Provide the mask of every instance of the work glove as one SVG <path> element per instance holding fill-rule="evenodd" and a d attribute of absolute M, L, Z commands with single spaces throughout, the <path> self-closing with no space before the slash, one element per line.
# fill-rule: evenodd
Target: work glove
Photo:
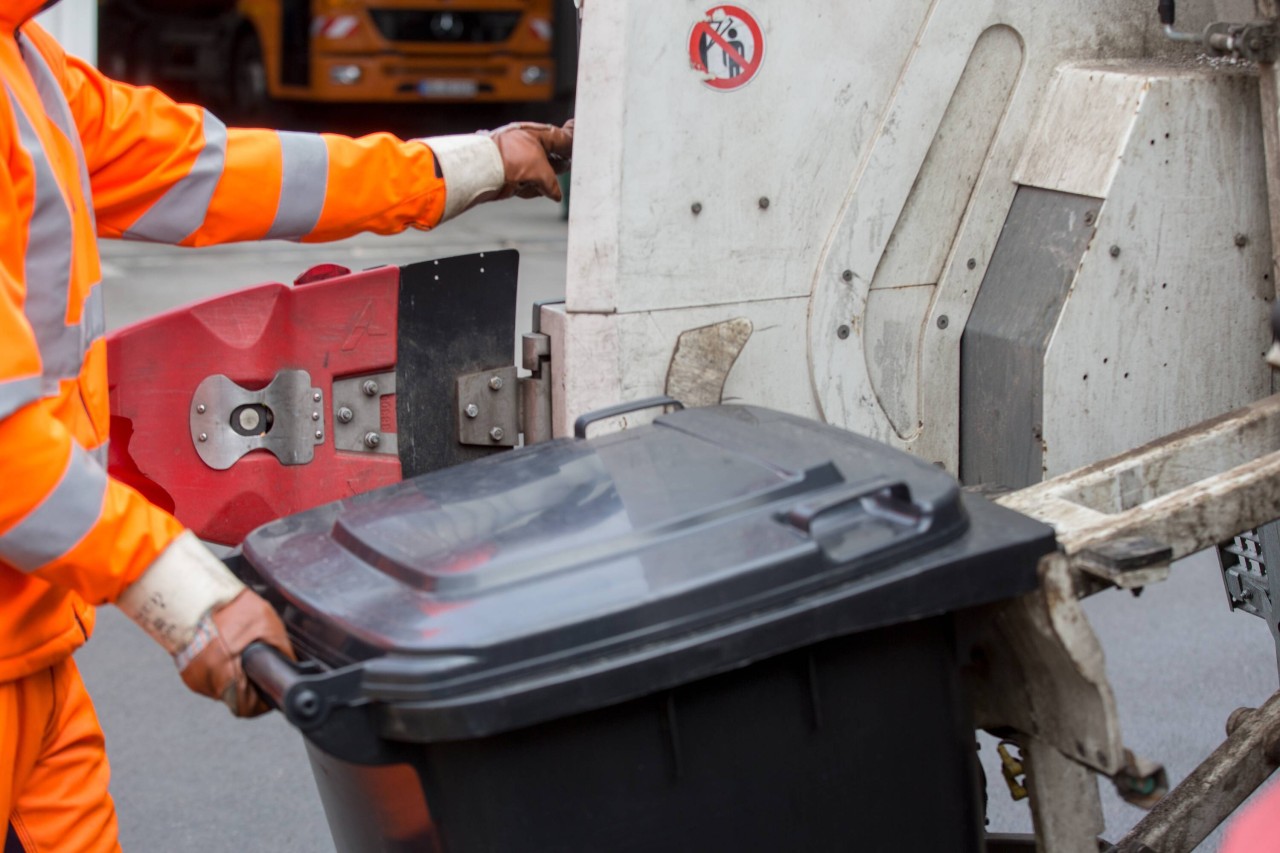
<path fill-rule="evenodd" d="M 253 642 L 263 641 L 293 659 L 293 653 L 283 624 L 271 606 L 239 580 L 188 530 L 167 547 L 137 581 L 128 587 L 116 604 L 172 655 L 183 680 L 192 691 L 224 702 L 237 717 L 254 717 L 269 710 L 243 671 L 240 654 Z"/>
<path fill-rule="evenodd" d="M 419 140 L 431 148 L 445 182 L 446 198 L 442 223 L 482 202 L 518 196 L 522 198 L 547 197 L 560 202 L 562 195 L 556 176 L 568 170 L 571 163 L 574 127 L 572 120 L 561 128 L 544 124 L 523 122 L 506 125 L 496 130 L 462 135 L 435 137 Z"/>

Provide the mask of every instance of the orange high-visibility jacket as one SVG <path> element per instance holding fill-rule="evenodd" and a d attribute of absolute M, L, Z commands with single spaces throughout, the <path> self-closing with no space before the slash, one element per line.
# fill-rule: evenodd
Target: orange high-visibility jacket
<path fill-rule="evenodd" d="M 353 140 L 340 136 L 230 129 L 203 109 L 176 104 L 158 92 L 111 82 L 81 60 L 65 55 L 52 38 L 29 21 L 44 0 L 9 0 L 0 9 L 0 274 L 0 682 L 23 677 L 63 659 L 88 638 L 95 604 L 113 601 L 183 529 L 179 522 L 128 487 L 109 478 L 104 468 L 109 420 L 102 291 L 96 235 L 193 246 L 253 239 L 332 240 L 364 231 L 387 233 L 439 223 L 446 193 L 429 146 L 380 134 Z"/>

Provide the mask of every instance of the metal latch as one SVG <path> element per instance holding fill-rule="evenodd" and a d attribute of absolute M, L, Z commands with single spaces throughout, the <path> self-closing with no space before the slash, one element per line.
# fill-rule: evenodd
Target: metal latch
<path fill-rule="evenodd" d="M 537 301 L 533 307 L 533 330 L 522 337 L 522 365 L 531 375 L 521 378 L 515 365 L 467 374 L 457 378 L 457 407 L 458 441 L 465 445 L 496 447 L 515 447 L 522 435 L 525 446 L 552 439 L 551 402 L 550 338 L 541 331 L 541 310 L 545 305 L 560 304 L 563 300 Z"/>
<path fill-rule="evenodd" d="M 398 440 L 397 433 L 383 431 L 382 398 L 396 395 L 396 373 L 391 371 L 383 373 L 344 378 L 333 382 L 334 443 L 337 450 L 398 455 Z"/>
<path fill-rule="evenodd" d="M 312 386 L 309 373 L 299 370 L 285 370 L 278 373 L 266 387 L 256 391 L 244 388 L 224 375 L 209 376 L 201 382 L 192 398 L 189 422 L 193 444 L 202 461 L 214 470 L 227 470 L 247 453 L 259 449 L 272 452 L 283 465 L 299 465 L 309 463 L 314 457 L 314 447 L 324 441 L 323 396 L 321 389 Z"/>

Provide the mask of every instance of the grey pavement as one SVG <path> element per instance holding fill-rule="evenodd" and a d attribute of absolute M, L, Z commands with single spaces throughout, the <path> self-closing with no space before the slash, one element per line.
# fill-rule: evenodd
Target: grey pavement
<path fill-rule="evenodd" d="M 77 657 L 106 729 L 124 848 L 136 852 L 198 850 L 213 853 L 256 851 L 323 853 L 333 849 L 299 736 L 277 715 L 247 722 L 233 720 L 221 707 L 187 693 L 165 655 L 113 609 L 103 608 L 94 639 Z M 1258 704 L 1277 688 L 1276 662 L 1267 630 L 1259 619 L 1228 613 L 1213 559 L 1204 554 L 1175 566 L 1171 581 L 1149 589 L 1139 600 L 1118 592 L 1104 593 L 1086 602 L 1086 609 L 1104 645 L 1123 720 L 1126 743 L 1143 756 L 1165 763 L 1176 782 L 1219 743 L 1227 715 L 1237 706 Z M 566 230 L 555 206 L 547 202 L 511 203 L 481 207 L 437 232 L 359 238 L 328 245 L 257 244 L 189 250 L 120 243 L 104 243 L 108 319 L 113 327 L 232 289 L 271 280 L 288 281 L 315 262 L 334 262 L 357 268 L 504 248 L 518 248 L 522 256 L 518 328 L 528 327 L 530 301 L 559 294 L 564 283 Z M 992 830 L 1027 831 L 1031 827 L 1025 803 L 1011 803 L 1001 780 L 992 742 L 984 737 L 982 753 L 990 782 Z M 1103 786 L 1108 838 L 1115 839 L 1141 815 Z M 1218 849 L 1215 836 L 1201 850 Z"/>

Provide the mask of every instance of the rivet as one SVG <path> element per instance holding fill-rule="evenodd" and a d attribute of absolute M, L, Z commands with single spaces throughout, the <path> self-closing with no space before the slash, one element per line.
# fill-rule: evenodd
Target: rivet
<path fill-rule="evenodd" d="M 198 438 L 200 442 L 206 442 L 208 439 L 208 435 L 205 433 L 201 433 Z"/>
<path fill-rule="evenodd" d="M 505 433 L 501 427 L 495 427 L 491 429 L 489 434 L 492 440 L 496 442 L 502 441 Z"/>
<path fill-rule="evenodd" d="M 488 386 L 492 391 L 500 391 L 503 387 L 503 381 L 501 377 L 497 376 L 494 376 L 489 379 Z"/>
<path fill-rule="evenodd" d="M 320 417 L 320 413 L 318 412 L 312 412 L 311 417 L 313 421 L 319 421 Z"/>
<path fill-rule="evenodd" d="M 319 402 L 322 400 L 322 396 L 320 392 L 314 392 L 312 398 L 314 402 Z"/>
<path fill-rule="evenodd" d="M 844 282 L 848 283 L 853 281 L 854 275 L 853 271 L 847 269 L 843 271 L 841 278 Z"/>
<path fill-rule="evenodd" d="M 946 315 L 940 315 L 937 319 L 936 324 L 939 329 L 944 329 L 948 328 L 949 324 L 949 317 Z"/>
<path fill-rule="evenodd" d="M 206 412 L 206 406 L 203 404 L 199 404 L 196 408 L 197 414 L 202 414 Z"/>
<path fill-rule="evenodd" d="M 837 330 L 837 335 L 839 339 L 844 340 L 850 336 L 851 331 L 849 325 L 840 325 Z"/>
<path fill-rule="evenodd" d="M 770 199 L 766 197 L 761 197 L 758 202 L 760 209 L 765 210 L 769 209 L 770 203 Z"/>
<path fill-rule="evenodd" d="M 694 202 L 691 207 L 691 212 L 695 215 L 699 215 L 702 211 L 703 207 L 700 202 Z"/>
<path fill-rule="evenodd" d="M 377 382 L 373 380 L 367 380 L 362 384 L 362 389 L 365 395 L 372 397 L 378 395 L 379 391 L 379 387 Z"/>
<path fill-rule="evenodd" d="M 1234 241 L 1235 245 L 1240 248 L 1244 248 L 1248 243 L 1248 236 L 1242 233 L 1235 234 Z"/>
<path fill-rule="evenodd" d="M 966 265 L 969 270 L 973 270 L 976 269 L 977 263 L 976 258 L 968 258 Z"/>
<path fill-rule="evenodd" d="M 381 442 L 381 437 L 379 433 L 370 431 L 364 435 L 363 442 L 366 447 L 373 449 L 378 447 Z"/>
<path fill-rule="evenodd" d="M 478 417 L 479 411 L 477 404 L 468 404 L 464 410 L 467 417 L 473 419 Z"/>
<path fill-rule="evenodd" d="M 1087 226 L 1092 226 L 1096 220 L 1096 215 L 1094 211 L 1087 211 L 1084 216 L 1084 224 Z"/>
<path fill-rule="evenodd" d="M 1114 258 L 1118 257 L 1121 253 L 1121 248 L 1117 245 L 1112 245 L 1109 250 L 1110 256 Z"/>
<path fill-rule="evenodd" d="M 343 406 L 337 411 L 337 419 L 344 424 L 350 423 L 354 418 L 354 413 L 350 408 Z"/>
<path fill-rule="evenodd" d="M 316 441 L 317 440 L 322 440 L 323 438 L 323 432 L 318 430 L 314 433 Z"/>

